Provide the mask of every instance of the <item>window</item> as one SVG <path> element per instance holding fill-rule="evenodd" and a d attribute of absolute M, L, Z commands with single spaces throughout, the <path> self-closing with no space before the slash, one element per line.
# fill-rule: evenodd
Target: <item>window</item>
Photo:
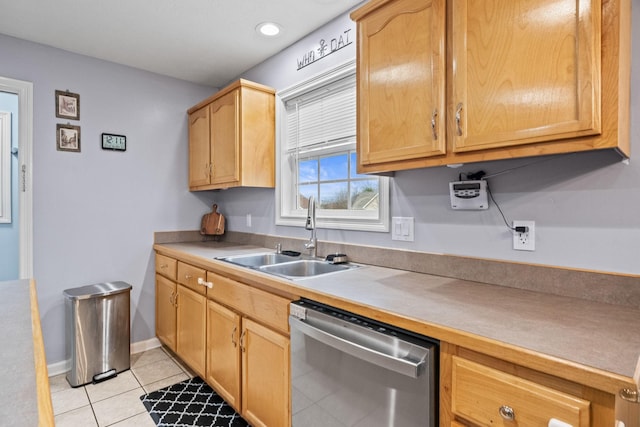
<path fill-rule="evenodd" d="M 309 198 L 313 195 L 317 202 L 316 213 L 318 227 L 324 228 L 388 232 L 389 191 L 388 178 L 356 173 L 356 94 L 355 63 L 351 62 L 318 77 L 278 93 L 278 131 L 277 142 L 278 150 L 276 204 L 276 224 L 303 226 Z"/>

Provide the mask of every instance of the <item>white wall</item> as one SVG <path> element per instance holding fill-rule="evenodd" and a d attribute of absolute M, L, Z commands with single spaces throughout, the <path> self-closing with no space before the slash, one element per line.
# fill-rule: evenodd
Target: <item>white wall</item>
<path fill-rule="evenodd" d="M 0 35 L 0 75 L 34 83 L 34 122 L 33 143 L 34 275 L 37 281 L 41 317 L 48 364 L 59 362 L 66 358 L 64 346 L 64 289 L 100 282 L 122 280 L 132 284 L 132 341 L 146 340 L 154 336 L 154 281 L 152 245 L 154 231 L 198 228 L 201 215 L 210 209 L 210 194 L 191 194 L 187 186 L 187 109 L 213 93 L 213 89 Z M 70 122 L 81 126 L 81 153 L 56 151 L 56 123 L 68 123 L 55 117 L 54 93 L 58 88 L 80 94 L 80 120 Z M 127 135 L 127 152 L 103 151 L 99 142 L 102 131 Z"/>
<path fill-rule="evenodd" d="M 389 233 L 377 233 L 318 230 L 318 239 L 384 246 L 422 251 L 625 273 L 640 274 L 640 214 L 640 127 L 637 123 L 640 110 L 640 89 L 637 71 L 640 65 L 640 8 L 633 8 L 633 29 L 634 33 L 631 108 L 632 158 L 630 164 L 622 164 L 620 156 L 612 152 L 596 152 L 541 158 L 498 161 L 464 166 L 460 169 L 437 167 L 395 173 L 391 186 L 391 216 L 411 216 L 415 218 L 415 242 L 393 242 Z M 318 45 L 320 39 L 327 40 L 349 28 L 355 36 L 355 25 L 345 15 L 242 75 L 281 90 L 355 56 L 355 44 L 300 71 L 296 71 L 296 59 Z M 512 235 L 505 225 L 494 203 L 488 211 L 454 211 L 450 209 L 448 183 L 458 179 L 458 172 L 474 172 L 480 170 L 493 174 L 514 168 L 520 168 L 489 180 L 495 198 L 509 220 L 534 220 L 536 224 L 536 252 L 512 251 Z M 227 218 L 227 227 L 231 230 L 301 237 L 309 235 L 303 228 L 275 226 L 274 190 L 266 189 L 233 189 L 216 195 L 216 201 Z M 252 213 L 252 228 L 246 227 L 245 215 Z"/>

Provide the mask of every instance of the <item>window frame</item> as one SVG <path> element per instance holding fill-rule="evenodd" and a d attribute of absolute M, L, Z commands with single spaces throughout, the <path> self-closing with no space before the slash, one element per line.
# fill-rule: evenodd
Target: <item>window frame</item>
<path fill-rule="evenodd" d="M 297 203 L 293 203 L 297 197 L 295 190 L 297 177 L 291 167 L 284 168 L 287 145 L 287 117 L 285 103 L 289 100 L 355 74 L 356 70 L 356 63 L 354 59 L 334 68 L 319 74 L 309 79 L 282 90 L 276 93 L 276 189 L 275 193 L 276 213 L 276 225 L 295 226 L 304 227 L 307 209 L 296 209 Z M 350 211 L 346 210 L 316 209 L 316 223 L 319 228 L 379 232 L 388 232 L 390 228 L 389 213 L 390 209 L 389 188 L 389 177 L 383 176 L 369 175 L 379 180 L 379 197 L 377 214 L 374 219 L 369 212 Z M 347 152 L 346 148 L 340 152 Z M 350 152 L 356 148 L 352 147 Z"/>

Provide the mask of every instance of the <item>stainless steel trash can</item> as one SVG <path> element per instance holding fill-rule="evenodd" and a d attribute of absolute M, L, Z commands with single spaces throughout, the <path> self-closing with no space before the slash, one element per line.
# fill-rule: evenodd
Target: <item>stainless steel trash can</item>
<path fill-rule="evenodd" d="M 66 351 L 71 360 L 71 369 L 67 375 L 67 379 L 71 386 L 75 387 L 94 382 L 99 382 L 115 376 L 119 373 L 130 368 L 130 291 L 133 287 L 125 282 L 117 281 L 90 285 L 64 290 L 66 315 Z"/>

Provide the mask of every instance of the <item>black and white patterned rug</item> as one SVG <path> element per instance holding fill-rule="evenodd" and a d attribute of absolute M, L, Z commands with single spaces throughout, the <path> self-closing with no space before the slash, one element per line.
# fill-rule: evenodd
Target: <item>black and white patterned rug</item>
<path fill-rule="evenodd" d="M 248 423 L 211 388 L 199 376 L 139 397 L 143 404 L 158 427 L 208 426 L 215 427 L 249 427 Z"/>

